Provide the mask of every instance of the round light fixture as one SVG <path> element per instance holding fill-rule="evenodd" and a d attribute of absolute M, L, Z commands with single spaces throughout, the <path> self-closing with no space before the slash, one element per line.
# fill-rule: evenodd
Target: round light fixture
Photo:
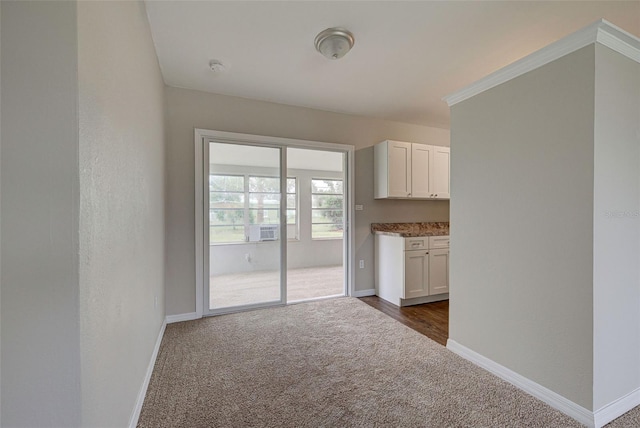
<path fill-rule="evenodd" d="M 353 46 L 355 42 L 355 39 L 352 33 L 345 29 L 341 28 L 328 28 L 317 35 L 315 39 L 315 47 L 324 57 L 334 60 L 343 57 Z"/>

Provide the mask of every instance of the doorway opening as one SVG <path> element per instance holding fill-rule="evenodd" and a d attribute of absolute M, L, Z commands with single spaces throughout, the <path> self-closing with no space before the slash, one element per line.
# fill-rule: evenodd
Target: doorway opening
<path fill-rule="evenodd" d="M 353 150 L 351 146 L 196 130 L 196 156 L 201 152 L 196 184 L 202 196 L 196 199 L 197 208 L 196 229 L 200 225 L 201 238 L 197 254 L 203 315 L 212 315 L 323 298 L 348 295 L 351 282 L 350 246 L 351 240 L 351 203 L 350 166 Z"/>

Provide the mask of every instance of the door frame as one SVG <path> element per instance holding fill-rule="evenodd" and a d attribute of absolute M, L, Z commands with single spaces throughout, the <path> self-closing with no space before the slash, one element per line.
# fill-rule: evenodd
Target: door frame
<path fill-rule="evenodd" d="M 208 270 L 208 263 L 205 258 L 209 253 L 206 243 L 204 226 L 205 193 L 204 184 L 205 160 L 208 160 L 208 142 L 244 144 L 267 147 L 282 147 L 281 162 L 286 160 L 286 148 L 297 148 L 339 152 L 343 153 L 345 157 L 344 171 L 347 182 L 345 200 L 345 230 L 343 243 L 344 247 L 344 264 L 345 294 L 351 297 L 354 293 L 354 190 L 353 176 L 355 147 L 351 145 L 285 138 L 202 129 L 196 128 L 194 132 L 195 178 L 195 268 L 196 314 L 198 318 L 207 315 L 212 315 L 205 310 L 205 274 Z M 286 275 L 286 240 L 281 246 L 281 267 L 285 268 L 281 274 Z M 229 308 L 225 313 L 248 309 L 247 307 Z M 286 178 L 286 163 L 281 166 L 282 172 Z M 279 304 L 286 304 L 286 296 L 282 290 L 284 302 Z"/>

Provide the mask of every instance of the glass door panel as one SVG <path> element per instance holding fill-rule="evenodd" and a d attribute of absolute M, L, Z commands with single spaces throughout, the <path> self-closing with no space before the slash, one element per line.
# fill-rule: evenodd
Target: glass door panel
<path fill-rule="evenodd" d="M 295 240 L 290 232 L 287 244 L 287 302 L 296 302 L 346 294 L 346 242 L 345 238 L 347 189 L 345 168 L 346 156 L 344 152 L 339 152 L 307 148 L 287 148 L 287 175 L 290 181 L 295 179 L 295 186 L 290 186 L 288 198 L 288 228 L 296 228 Z"/>
<path fill-rule="evenodd" d="M 283 156 L 281 148 L 250 145 L 210 142 L 208 146 L 208 206 L 208 251 L 208 307 L 210 313 L 223 313 L 249 308 L 283 304 L 285 285 L 281 274 L 282 268 L 283 241 L 282 224 L 287 211 L 282 202 L 287 200 L 281 196 L 287 188 L 287 182 L 281 175 Z"/>

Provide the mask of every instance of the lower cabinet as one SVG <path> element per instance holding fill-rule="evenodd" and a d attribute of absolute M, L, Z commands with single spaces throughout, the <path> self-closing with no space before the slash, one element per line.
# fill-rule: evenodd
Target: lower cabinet
<path fill-rule="evenodd" d="M 426 296 L 430 294 L 429 283 L 430 262 L 428 250 L 412 250 L 404 252 L 404 284 L 402 298 L 407 299 Z"/>
<path fill-rule="evenodd" d="M 432 295 L 440 294 L 449 292 L 449 248 L 444 249 L 431 249 L 429 255 L 429 277 L 428 284 L 429 294 Z"/>
<path fill-rule="evenodd" d="M 384 235 L 375 235 L 376 268 L 376 295 L 398 306 L 404 306 L 448 299 L 449 285 L 449 236 L 406 238 Z"/>

